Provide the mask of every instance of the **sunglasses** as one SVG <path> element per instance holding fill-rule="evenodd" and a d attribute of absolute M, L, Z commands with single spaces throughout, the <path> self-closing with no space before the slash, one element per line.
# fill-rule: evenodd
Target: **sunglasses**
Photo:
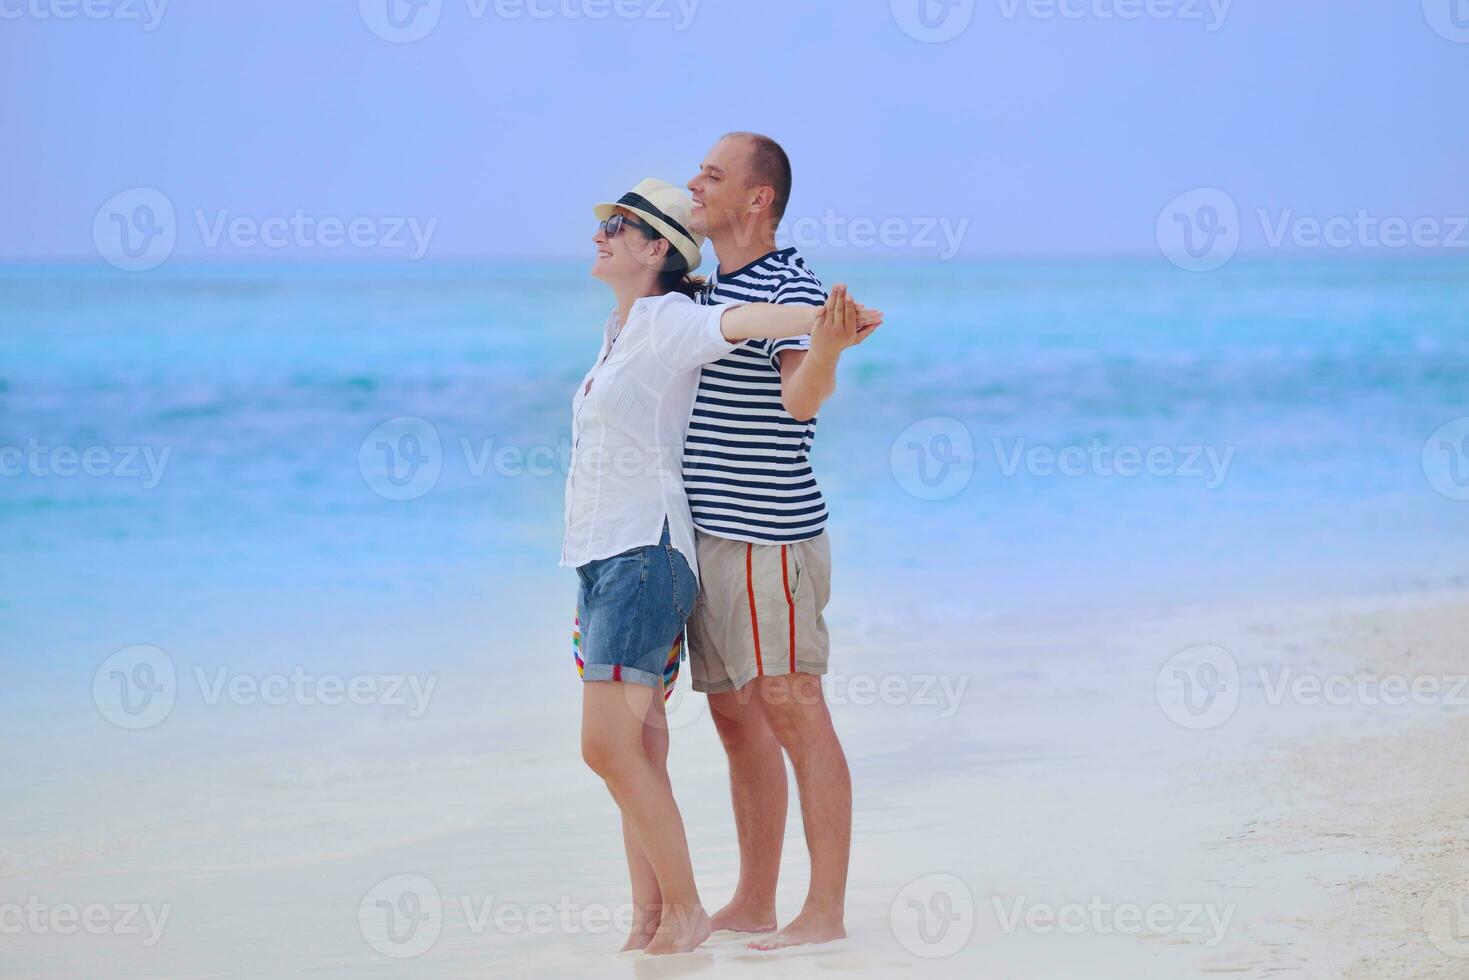
<path fill-rule="evenodd" d="M 635 227 L 650 239 L 660 237 L 656 231 L 647 225 L 617 213 L 599 223 L 599 229 L 609 240 L 617 237 L 624 227 Z"/>

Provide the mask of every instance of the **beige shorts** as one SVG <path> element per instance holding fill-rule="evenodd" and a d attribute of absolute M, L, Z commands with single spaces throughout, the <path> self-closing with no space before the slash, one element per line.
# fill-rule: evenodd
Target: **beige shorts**
<path fill-rule="evenodd" d="M 712 694 L 741 688 L 756 676 L 796 673 L 826 674 L 829 660 L 829 637 L 822 613 L 830 595 L 831 549 L 825 532 L 814 538 L 786 545 L 756 544 L 713 536 L 699 531 L 696 538 L 701 589 L 687 628 L 689 664 L 694 690 Z"/>

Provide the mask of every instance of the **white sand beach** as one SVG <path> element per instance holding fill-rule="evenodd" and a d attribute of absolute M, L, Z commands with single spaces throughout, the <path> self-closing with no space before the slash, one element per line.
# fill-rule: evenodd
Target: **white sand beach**
<path fill-rule="evenodd" d="M 1469 852 L 1469 691 L 1463 688 L 1469 593 L 1439 592 L 1365 599 L 992 617 L 916 630 L 838 629 L 829 693 L 852 763 L 857 800 L 846 941 L 826 946 L 758 954 L 727 933 L 688 956 L 616 955 L 628 896 L 614 807 L 577 755 L 578 691 L 561 666 L 511 690 L 500 676 L 442 675 L 430 709 L 414 720 L 390 709 L 234 707 L 179 713 L 151 731 L 125 732 L 100 719 L 70 731 L 57 766 L 51 718 L 13 719 L 4 756 L 14 789 L 0 815 L 0 903 L 6 907 L 0 973 L 7 977 L 403 976 L 424 977 L 920 976 L 959 977 L 1461 977 L 1469 973 Z M 731 893 L 737 860 L 721 755 L 701 698 L 686 693 L 674 704 L 672 770 L 706 904 L 716 908 Z M 806 868 L 799 816 L 793 804 L 779 907 L 784 920 L 799 907 Z M 1216 701 L 1181 704 L 1169 678 L 1211 679 L 1220 667 Z M 1393 677 L 1403 677 L 1408 705 L 1397 701 Z"/>

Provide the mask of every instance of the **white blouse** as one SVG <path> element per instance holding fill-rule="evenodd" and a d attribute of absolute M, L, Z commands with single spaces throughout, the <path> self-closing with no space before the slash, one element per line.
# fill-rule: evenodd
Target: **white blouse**
<path fill-rule="evenodd" d="M 615 312 L 608 318 L 598 359 L 576 390 L 573 400 L 572 455 L 566 484 L 565 535 L 560 565 L 574 567 L 659 542 L 665 517 L 669 523 L 671 544 L 680 551 L 698 576 L 693 527 L 682 478 L 684 443 L 702 366 L 726 355 L 739 344 L 725 339 L 719 326 L 723 313 L 738 304 L 706 307 L 679 293 L 636 300 L 620 332 Z"/>

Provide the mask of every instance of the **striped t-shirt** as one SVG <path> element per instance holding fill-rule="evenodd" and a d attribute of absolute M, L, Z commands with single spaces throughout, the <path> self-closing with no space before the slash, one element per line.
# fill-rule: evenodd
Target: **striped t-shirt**
<path fill-rule="evenodd" d="M 809 349 L 809 336 L 779 340 L 749 340 L 728 355 L 703 367 L 685 443 L 683 477 L 695 527 L 715 536 L 759 543 L 787 543 L 817 537 L 824 529 L 828 513 L 809 462 L 816 420 L 798 421 L 785 411 L 781 400 L 780 351 Z M 775 251 L 734 272 L 714 272 L 699 301 L 709 306 L 741 301 L 823 305 L 826 291 L 793 247 Z"/>

